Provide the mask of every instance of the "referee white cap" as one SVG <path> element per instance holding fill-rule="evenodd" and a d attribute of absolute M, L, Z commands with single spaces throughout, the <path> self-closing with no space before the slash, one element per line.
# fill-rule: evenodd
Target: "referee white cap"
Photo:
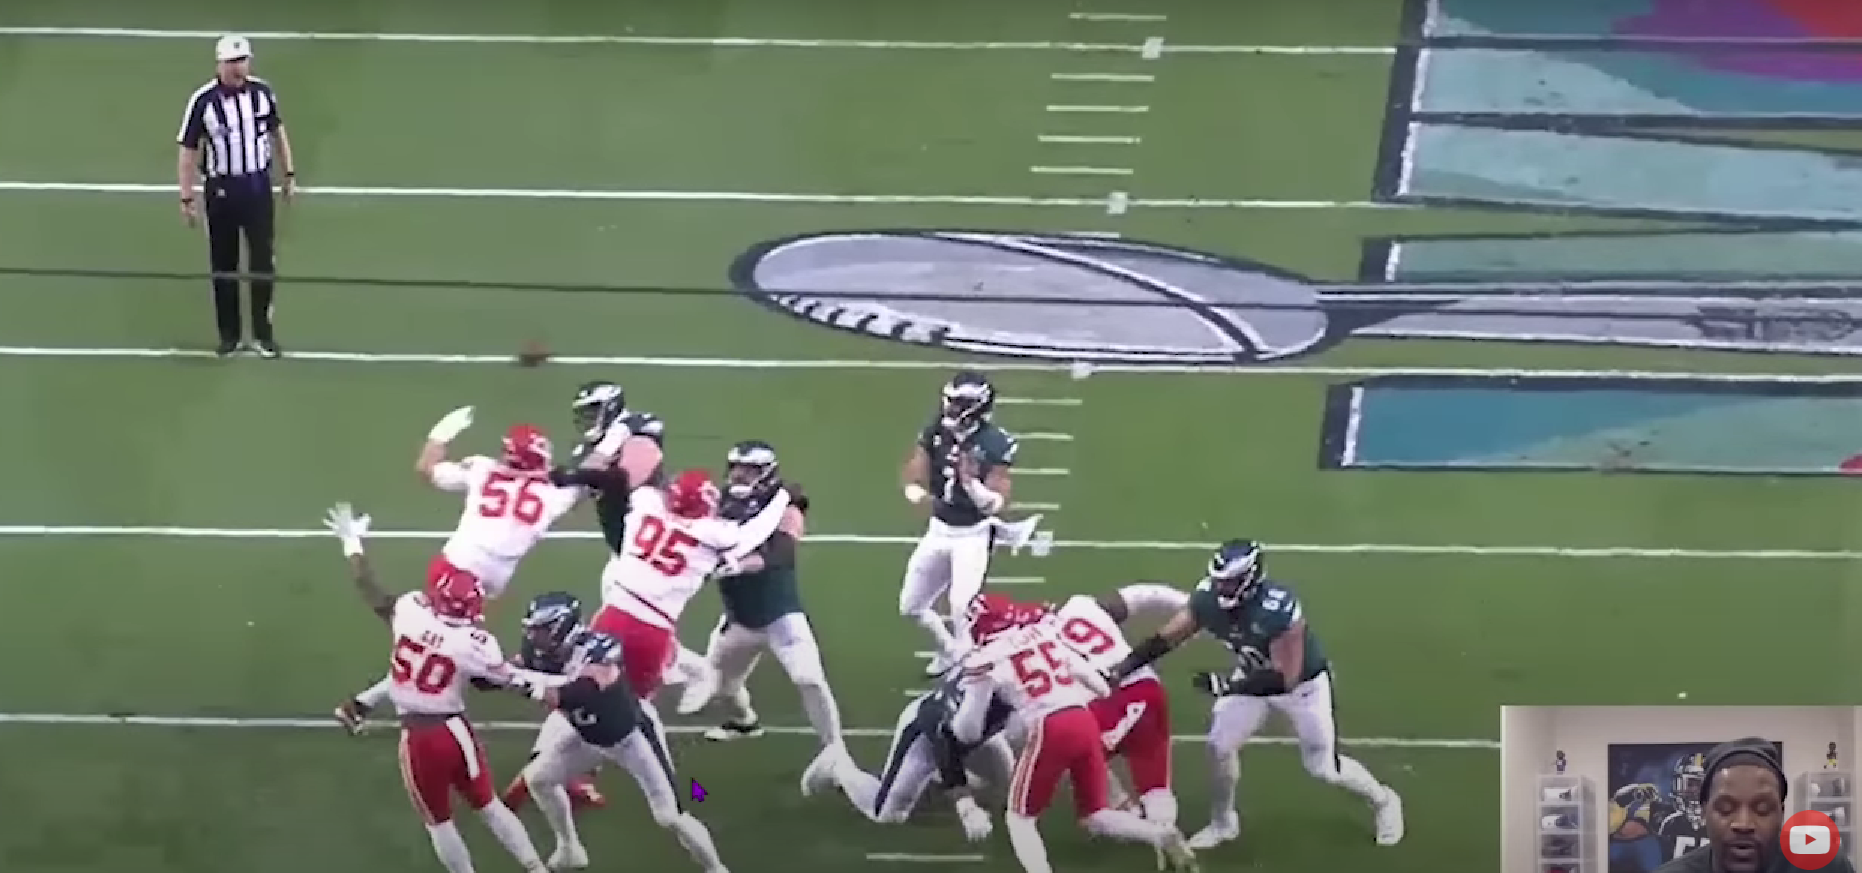
<path fill-rule="evenodd" d="M 223 62 L 249 58 L 252 54 L 251 46 L 249 40 L 243 36 L 228 34 L 218 40 L 215 47 L 216 59 Z"/>

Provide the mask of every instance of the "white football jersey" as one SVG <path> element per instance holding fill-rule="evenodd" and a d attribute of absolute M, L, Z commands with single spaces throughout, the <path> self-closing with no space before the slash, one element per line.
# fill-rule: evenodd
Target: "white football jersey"
<path fill-rule="evenodd" d="M 465 710 L 465 688 L 473 677 L 503 682 L 511 674 L 495 637 L 478 626 L 447 623 L 432 612 L 423 593 L 411 591 L 397 599 L 391 619 L 394 644 L 391 655 L 389 698 L 399 713 L 442 715 L 461 713 Z"/>
<path fill-rule="evenodd" d="M 1132 651 L 1118 623 L 1090 596 L 1076 595 L 1065 602 L 1050 619 L 1060 637 L 1076 649 L 1090 667 L 1103 673 L 1109 672 L 1123 661 Z M 1156 678 L 1156 672 L 1147 666 L 1128 675 L 1121 684 L 1128 685 L 1138 681 Z"/>
<path fill-rule="evenodd" d="M 718 518 L 685 519 L 669 513 L 663 490 L 651 486 L 635 489 L 631 494 L 624 549 L 612 556 L 602 575 L 603 602 L 651 624 L 672 629 L 686 604 L 702 587 L 706 579 L 723 564 L 723 556 L 739 544 L 741 525 Z"/>
<path fill-rule="evenodd" d="M 1005 632 L 968 654 L 963 662 L 967 682 L 973 683 L 965 694 L 992 694 L 1013 708 L 1025 725 L 1062 709 L 1085 706 L 1100 696 L 1080 674 L 1093 672 L 1083 656 L 1060 638 L 1054 624 L 1045 622 Z"/>
<path fill-rule="evenodd" d="M 489 457 L 471 456 L 456 462 L 441 462 L 432 469 L 432 482 L 444 490 L 465 492 L 464 506 L 456 530 L 443 547 L 442 554 L 449 563 L 476 576 L 491 594 L 501 591 L 515 571 L 518 562 L 580 498 L 580 488 L 554 486 L 542 475 L 528 475 L 507 470 Z"/>

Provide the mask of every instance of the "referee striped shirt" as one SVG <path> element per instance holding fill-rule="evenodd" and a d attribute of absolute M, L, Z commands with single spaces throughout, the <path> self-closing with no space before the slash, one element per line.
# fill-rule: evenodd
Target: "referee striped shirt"
<path fill-rule="evenodd" d="M 284 124 L 275 92 L 268 84 L 258 78 L 248 78 L 242 86 L 233 87 L 214 80 L 194 91 L 188 101 L 178 135 L 178 145 L 199 150 L 202 169 L 208 179 L 247 176 L 269 172 L 273 155 L 271 135 Z"/>

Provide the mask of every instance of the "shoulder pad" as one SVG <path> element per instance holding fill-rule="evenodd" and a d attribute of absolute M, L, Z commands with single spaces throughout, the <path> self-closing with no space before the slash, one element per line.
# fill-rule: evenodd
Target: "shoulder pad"
<path fill-rule="evenodd" d="M 1208 592 L 1212 591 L 1212 581 L 1205 577 L 1194 586 L 1193 592 Z"/>

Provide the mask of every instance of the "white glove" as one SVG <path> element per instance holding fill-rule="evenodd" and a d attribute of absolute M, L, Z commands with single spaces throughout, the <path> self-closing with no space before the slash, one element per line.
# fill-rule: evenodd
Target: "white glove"
<path fill-rule="evenodd" d="M 341 541 L 345 555 L 350 556 L 361 555 L 364 550 L 362 542 L 368 531 L 371 521 L 368 515 L 355 516 L 352 506 L 347 503 L 340 503 L 326 512 L 325 526 Z"/>
<path fill-rule="evenodd" d="M 729 554 L 720 554 L 718 567 L 713 572 L 713 578 L 724 578 L 739 575 L 742 569 L 741 560 Z"/>
<path fill-rule="evenodd" d="M 987 840 L 993 831 L 993 824 L 989 814 L 978 806 L 973 799 L 966 797 L 955 802 L 960 823 L 967 839 L 973 842 L 981 842 Z"/>
<path fill-rule="evenodd" d="M 913 504 L 919 504 L 929 497 L 929 492 L 922 486 L 915 483 L 904 486 L 903 492 L 906 499 Z"/>
<path fill-rule="evenodd" d="M 449 443 L 473 423 L 474 407 L 465 405 L 450 412 L 434 425 L 428 435 L 429 442 Z"/>

